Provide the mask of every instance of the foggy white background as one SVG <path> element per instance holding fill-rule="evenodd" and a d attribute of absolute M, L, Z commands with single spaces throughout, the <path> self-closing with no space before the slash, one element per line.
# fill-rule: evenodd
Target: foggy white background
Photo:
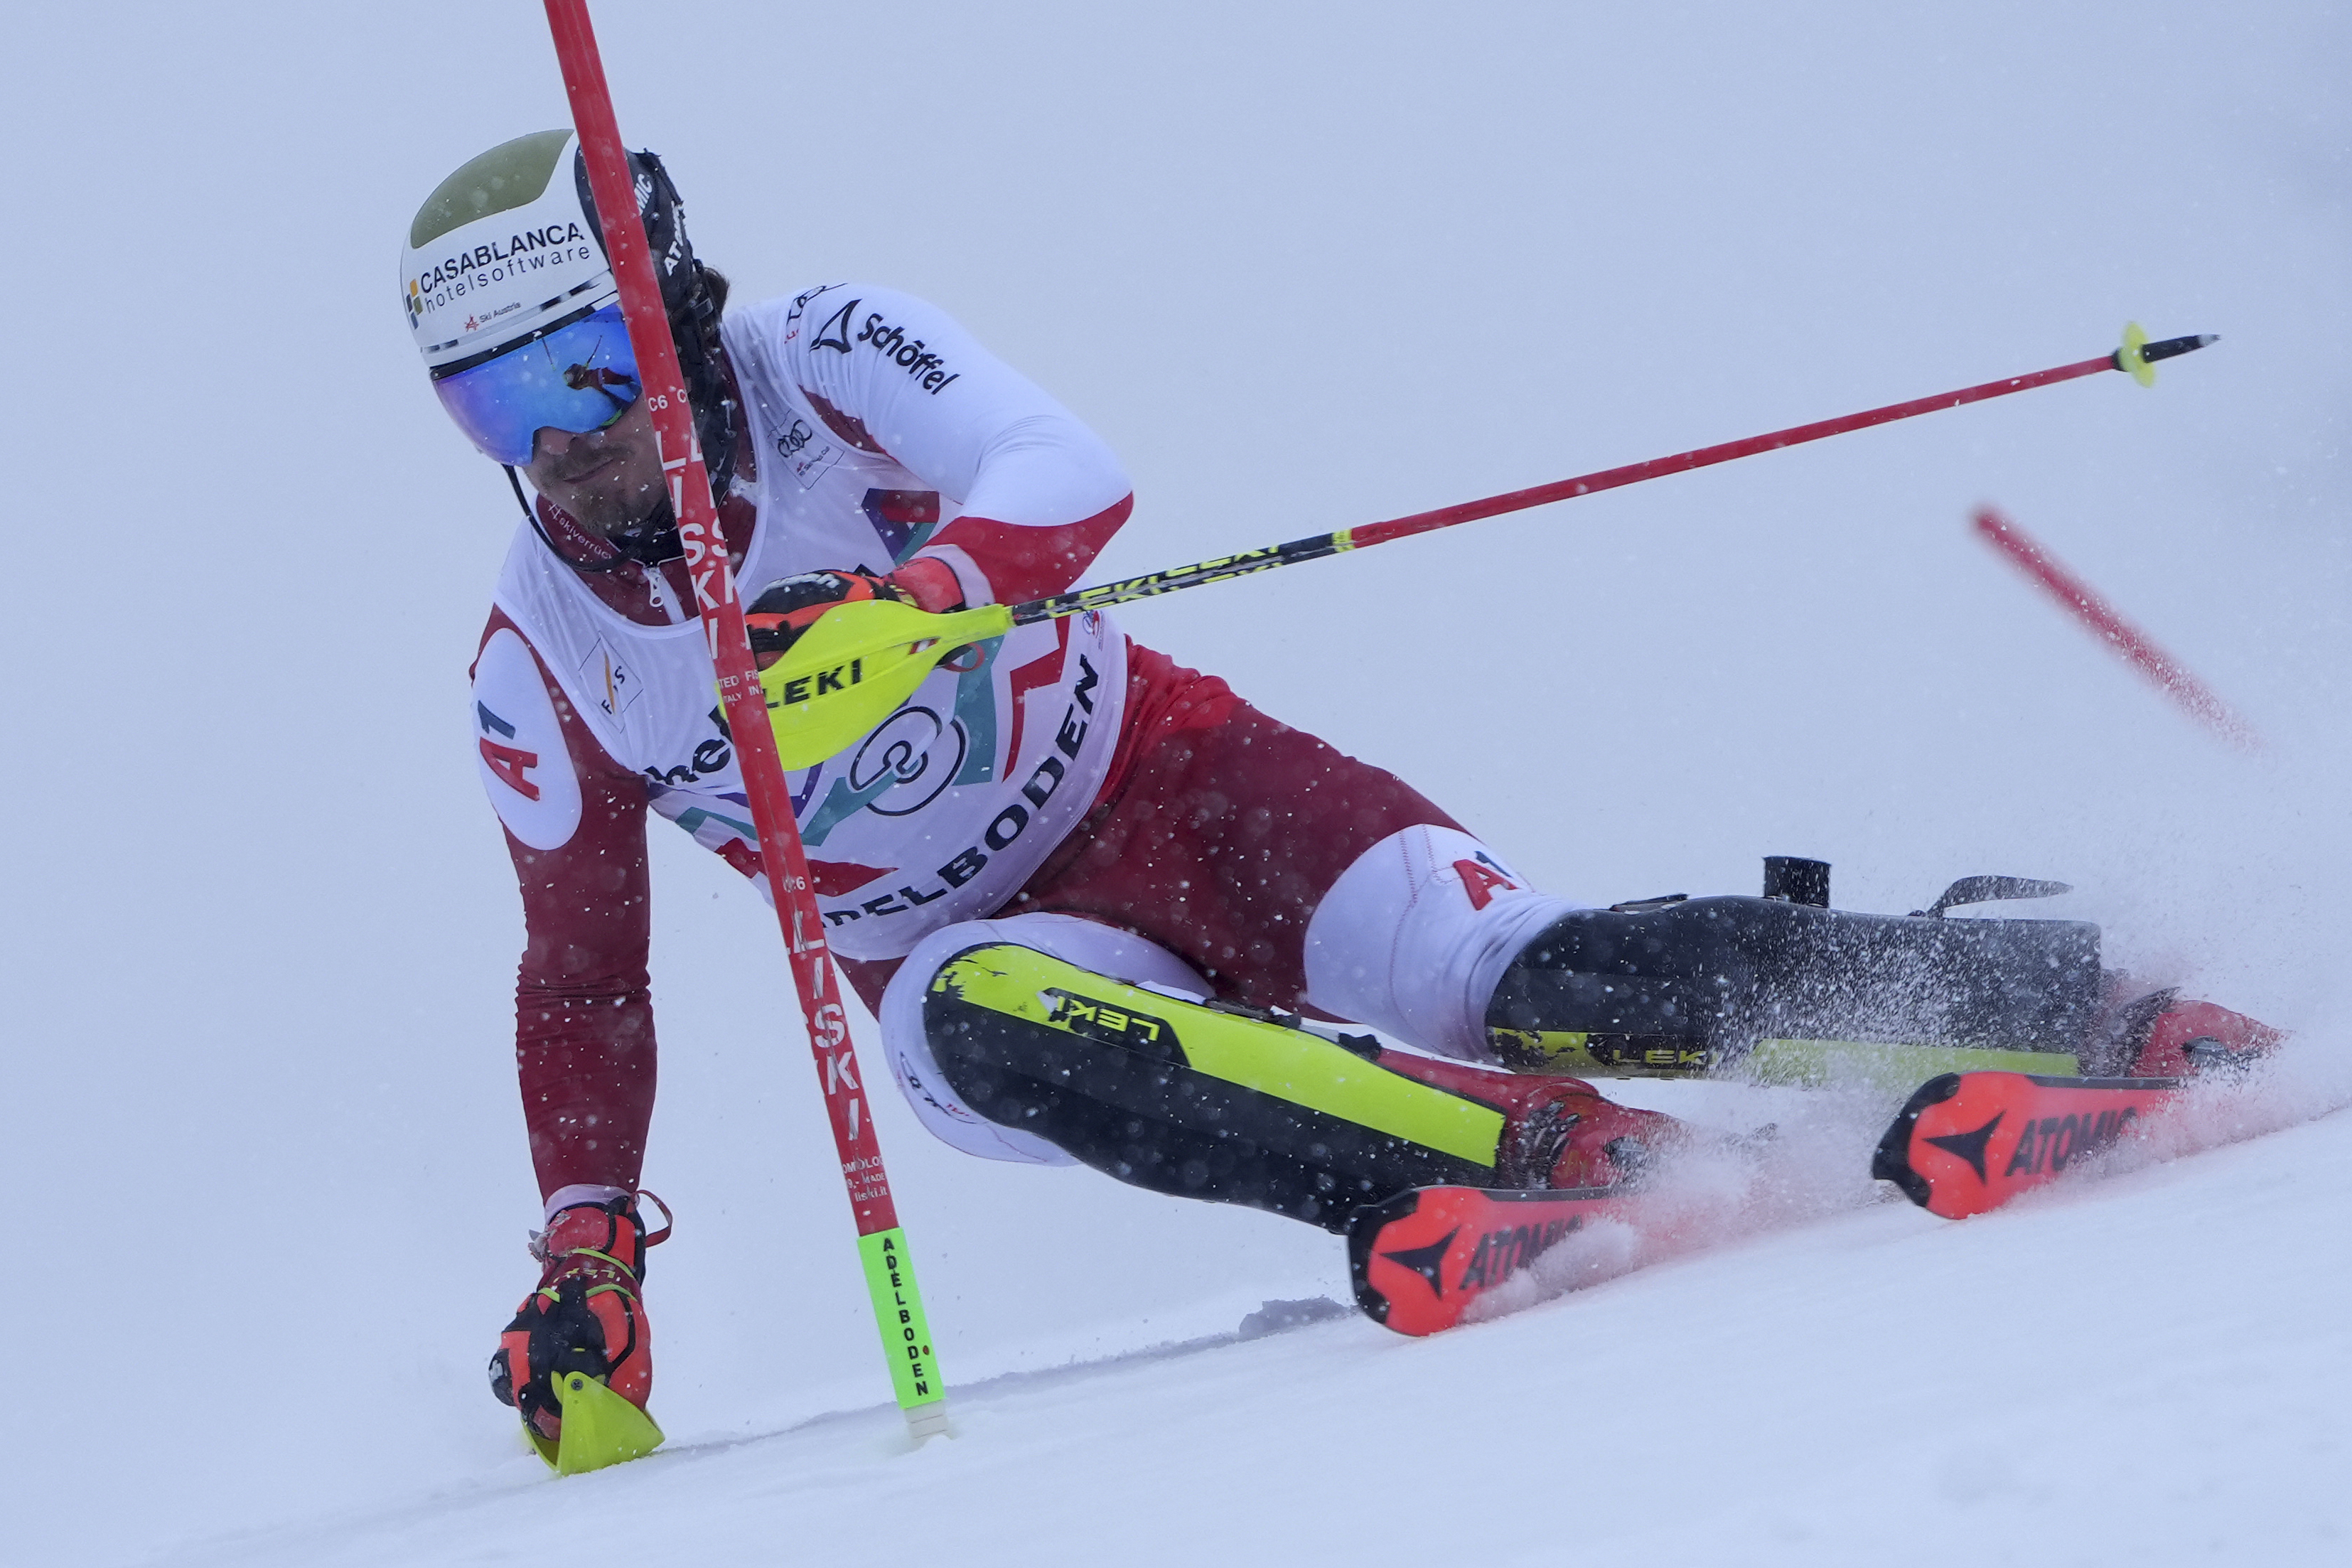
<path fill-rule="evenodd" d="M 1552 889 L 1593 900 L 1754 889 L 1764 853 L 1829 858 L 1843 907 L 1906 910 L 1969 871 L 2057 877 L 2082 889 L 2044 910 L 2106 923 L 2112 959 L 2339 1044 L 2352 842 L 2346 820 L 2347 365 L 2351 25 L 2334 5 L 601 5 L 597 17 L 624 134 L 670 165 L 698 249 L 750 299 L 856 278 L 929 297 L 1105 435 L 1132 469 L 1138 512 L 1094 575 L 1140 572 L 2088 357 L 2137 318 L 2155 335 L 2223 334 L 2147 391 L 2107 375 L 1140 606 L 1125 626 L 1286 720 L 1404 774 Z M 0 124 L 10 156 L 5 511 L 19 587 L 0 624 L 8 744 L 0 829 L 0 1158 L 12 1177 L 0 1561 L 128 1561 L 178 1541 L 458 1485 L 522 1462 L 480 1368 L 533 1269 L 520 1245 L 537 1213 L 510 1068 L 519 902 L 468 754 L 464 677 L 515 515 L 501 478 L 445 421 L 408 342 L 394 274 L 408 216 L 448 170 L 489 144 L 568 118 L 539 8 L 20 5 L 0 22 Z M 885 1397 L 848 1226 L 772 925 L 730 871 L 656 824 L 655 982 L 664 1083 L 646 1180 L 680 1215 L 650 1275 L 661 1418 L 676 1438 L 757 1431 Z M 1345 1292 L 1339 1245 L 1301 1226 L 1129 1193 L 1090 1173 L 993 1169 L 937 1149 L 888 1101 L 882 1131 L 950 1381 L 1226 1327 L 1264 1298 Z M 1978 502 L 2002 506 L 2242 710 L 2268 742 L 2252 760 L 2209 739 L 2007 571 L 1964 527 Z"/>

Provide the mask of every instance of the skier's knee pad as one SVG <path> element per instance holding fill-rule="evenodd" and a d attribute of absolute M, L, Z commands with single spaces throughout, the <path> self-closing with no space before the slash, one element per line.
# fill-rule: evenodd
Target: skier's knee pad
<path fill-rule="evenodd" d="M 966 1101 L 937 1051 L 927 1032 L 924 1001 L 943 966 L 959 952 L 994 943 L 1010 943 L 1057 958 L 1099 975 L 1113 975 L 1206 995 L 1211 988 L 1197 973 L 1166 950 L 1134 935 L 1078 917 L 1029 912 L 994 920 L 961 922 L 933 932 L 916 946 L 889 982 L 878 1010 L 885 1055 L 903 1093 L 929 1131 L 964 1152 L 1013 1163 L 1070 1164 L 1074 1159 L 1051 1142 L 1016 1125 L 1005 1126 Z"/>
<path fill-rule="evenodd" d="M 1333 883 L 1308 922 L 1304 947 L 1307 1000 L 1323 1012 L 1383 1030 L 1419 1047 L 1462 1058 L 1483 1056 L 1486 1005 L 1502 973 L 1536 934 L 1580 906 L 1535 890 L 1480 840 L 1457 829 L 1423 825 L 1392 833 L 1360 856 Z"/>
<path fill-rule="evenodd" d="M 1504 969 L 1486 1013 L 1489 1047 L 1512 1065 L 1594 1071 L 1696 1070 L 1736 1058 L 1761 1039 L 1833 1039 L 2066 1052 L 2077 1050 L 2097 1009 L 2099 930 L 2087 922 L 2034 920 L 1947 920 L 1838 911 L 1769 899 L 1720 896 L 1633 910 L 1578 910 L 1543 929 Z"/>

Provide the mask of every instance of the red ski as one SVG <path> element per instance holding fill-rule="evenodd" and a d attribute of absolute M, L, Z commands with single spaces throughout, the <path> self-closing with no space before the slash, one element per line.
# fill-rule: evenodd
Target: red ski
<path fill-rule="evenodd" d="M 1598 1219 L 1627 1217 L 1640 1194 L 1626 1188 L 1492 1190 L 1461 1186 L 1433 1186 L 1409 1190 L 1355 1212 L 1348 1237 L 1351 1279 L 1358 1305 L 1375 1321 L 1401 1333 L 1422 1337 L 1454 1326 L 1475 1300 L 1516 1276 L 1539 1257 Z"/>
<path fill-rule="evenodd" d="M 1916 1203 L 1944 1218 L 1961 1218 L 1985 1212 L 2057 1178 L 2078 1161 L 2111 1146 L 2172 1104 L 2185 1084 L 2180 1079 L 2088 1079 L 2036 1076 L 2007 1071 L 1977 1071 L 1939 1076 L 1916 1089 L 1881 1141 L 1873 1161 L 1872 1175 L 1893 1183 Z"/>

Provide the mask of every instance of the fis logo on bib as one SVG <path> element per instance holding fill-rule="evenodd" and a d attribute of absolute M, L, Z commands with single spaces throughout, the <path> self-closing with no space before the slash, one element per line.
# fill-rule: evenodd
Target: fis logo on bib
<path fill-rule="evenodd" d="M 615 658 L 601 637 L 578 667 L 591 702 L 625 732 L 628 726 L 628 710 L 642 698 L 644 689 L 635 672 Z"/>

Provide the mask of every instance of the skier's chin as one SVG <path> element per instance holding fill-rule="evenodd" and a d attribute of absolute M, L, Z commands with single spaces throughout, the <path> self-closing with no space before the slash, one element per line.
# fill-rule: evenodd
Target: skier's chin
<path fill-rule="evenodd" d="M 652 518 L 661 505 L 661 491 L 653 488 L 651 491 L 614 491 L 610 494 L 595 494 L 593 500 L 585 500 L 586 512 L 574 512 L 574 517 L 608 538 L 615 533 L 624 533 Z"/>
<path fill-rule="evenodd" d="M 618 483 L 593 483 L 567 490 L 550 497 L 583 526 L 604 537 L 629 530 L 649 520 L 658 508 L 662 493 L 659 487 L 643 488 Z"/>

